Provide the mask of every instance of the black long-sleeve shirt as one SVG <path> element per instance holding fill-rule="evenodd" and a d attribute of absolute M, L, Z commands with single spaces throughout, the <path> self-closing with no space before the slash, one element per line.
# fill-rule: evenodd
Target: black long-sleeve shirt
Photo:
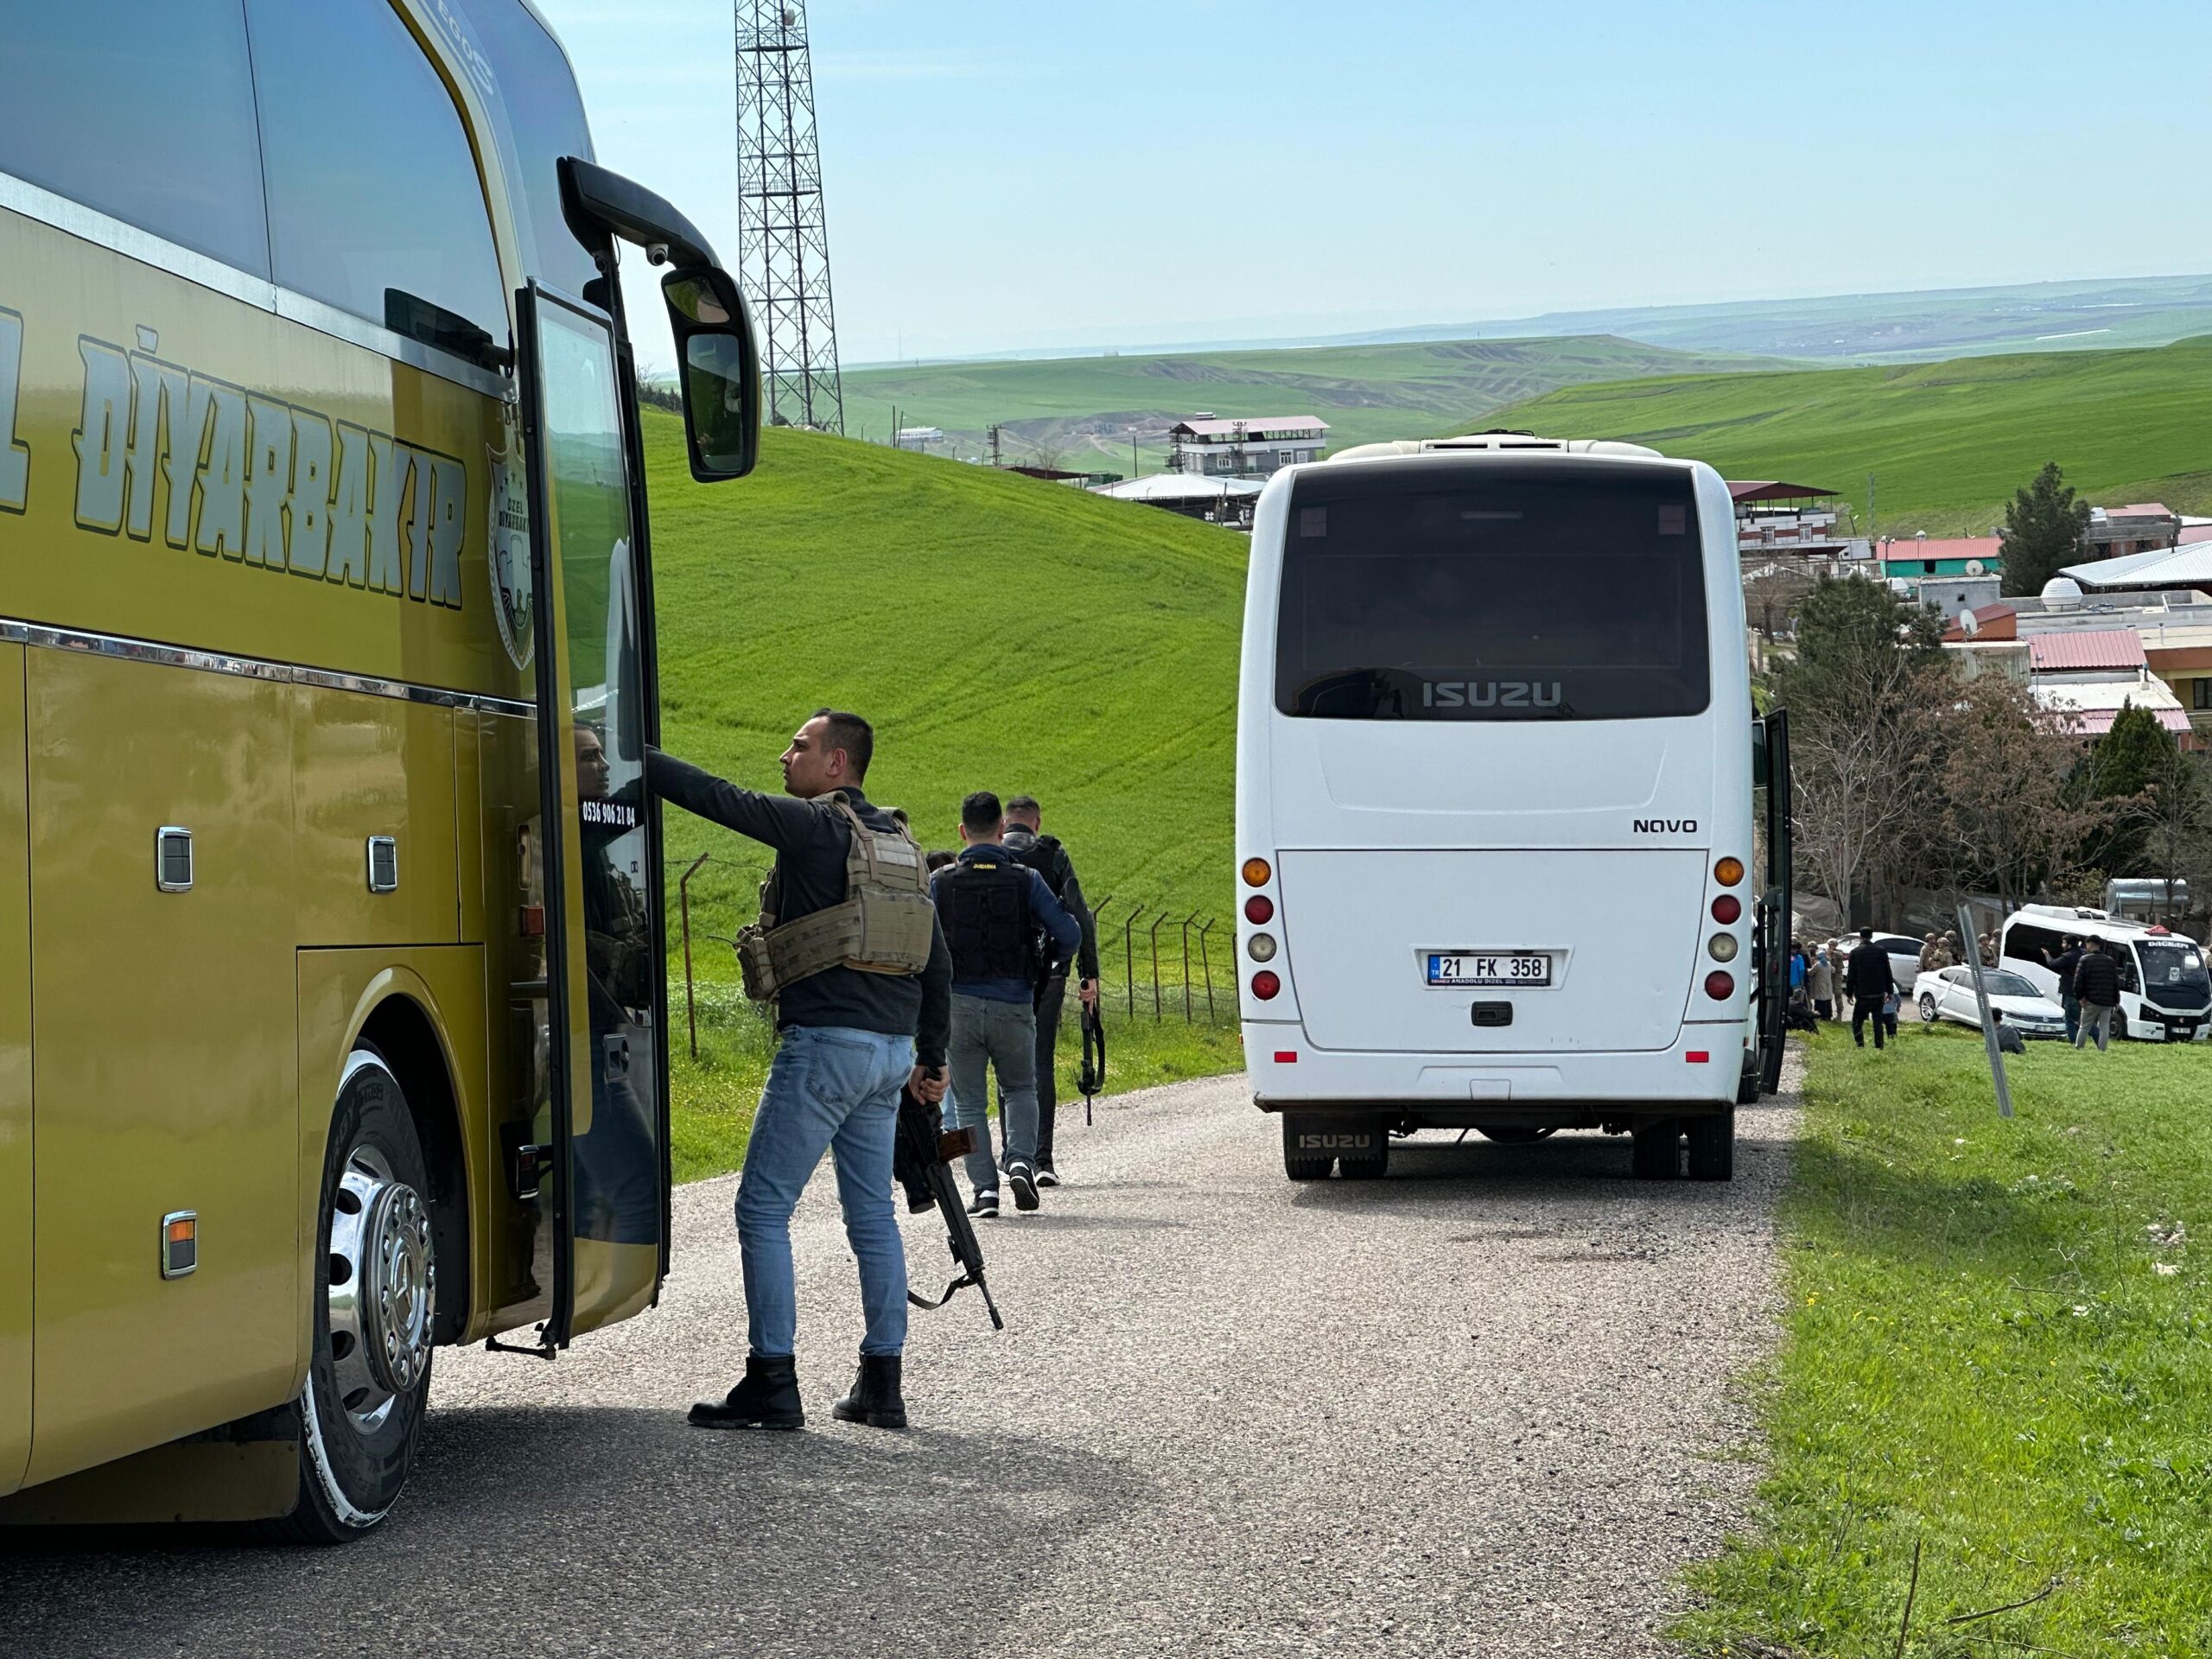
<path fill-rule="evenodd" d="M 1049 885 L 1053 886 L 1062 907 L 1077 918 L 1081 927 L 1081 938 L 1077 949 L 1077 969 L 1080 979 L 1096 980 L 1099 973 L 1095 916 L 1088 905 L 1071 858 L 1064 844 L 1054 845 L 1052 861 L 1057 868 L 1045 874 Z M 1022 825 L 1010 825 L 1005 832 L 1004 845 L 1019 855 L 1026 854 L 1040 838 Z"/>
<path fill-rule="evenodd" d="M 780 897 L 779 922 L 787 922 L 843 902 L 852 830 L 830 798 L 811 801 L 746 790 L 655 749 L 648 749 L 648 785 L 663 799 L 774 849 Z M 866 973 L 837 965 L 786 987 L 777 998 L 779 1027 L 842 1027 L 914 1038 L 917 1063 L 932 1068 L 944 1065 L 949 1033 L 951 961 L 941 929 L 934 925 L 929 963 L 918 976 Z M 897 827 L 888 813 L 868 802 L 857 788 L 842 791 L 858 817 L 873 830 L 889 831 Z"/>

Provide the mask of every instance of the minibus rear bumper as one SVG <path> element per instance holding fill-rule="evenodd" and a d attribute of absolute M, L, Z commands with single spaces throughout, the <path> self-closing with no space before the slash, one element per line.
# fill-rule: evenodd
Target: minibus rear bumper
<path fill-rule="evenodd" d="M 1719 1109 L 1735 1104 L 1746 1052 L 1743 1020 L 1684 1024 L 1675 1041 L 1664 1050 L 1624 1052 L 1436 1053 L 1326 1051 L 1312 1047 L 1298 1024 L 1247 1022 L 1243 1028 L 1247 1067 L 1255 1103 L 1262 1111 L 1399 1116 L 1412 1113 L 1435 1127 L 1510 1123 L 1568 1126 L 1646 1116 L 1658 1104 L 1682 1110 Z"/>

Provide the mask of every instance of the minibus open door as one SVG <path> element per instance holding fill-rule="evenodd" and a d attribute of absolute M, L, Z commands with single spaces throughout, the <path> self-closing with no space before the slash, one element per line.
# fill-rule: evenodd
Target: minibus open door
<path fill-rule="evenodd" d="M 1754 788 L 1759 808 L 1757 828 L 1761 853 L 1754 943 L 1758 970 L 1758 1090 L 1763 1094 L 1773 1094 L 1779 1086 L 1786 1037 L 1789 988 L 1789 961 L 1792 912 L 1792 809 L 1787 714 L 1777 708 L 1754 722 Z"/>

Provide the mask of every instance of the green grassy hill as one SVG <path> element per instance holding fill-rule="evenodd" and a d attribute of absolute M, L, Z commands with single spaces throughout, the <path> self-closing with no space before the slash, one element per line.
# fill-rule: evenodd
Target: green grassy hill
<path fill-rule="evenodd" d="M 2182 512 L 2212 512 L 2212 335 L 2152 349 L 1979 357 L 1906 366 L 1675 377 L 1572 387 L 1551 392 L 1465 426 L 1508 425 L 1562 436 L 1624 438 L 1709 461 L 1732 479 L 1779 478 L 1839 490 L 1866 524 L 1867 474 L 1873 473 L 1881 531 L 1982 534 L 2001 519 L 2005 501 L 2047 461 L 2056 460 L 2087 499 L 2100 505 L 2157 499 Z"/>
<path fill-rule="evenodd" d="M 753 788 L 779 789 L 777 759 L 795 728 L 823 704 L 855 709 L 875 723 L 879 747 L 868 784 L 872 799 L 907 808 L 925 846 L 955 846 L 959 798 L 975 788 L 1035 794 L 1075 855 L 1092 904 L 1113 893 L 1109 924 L 1134 902 L 1228 917 L 1231 898 L 1234 712 L 1245 552 L 1242 537 L 1164 512 L 1023 478 L 824 435 L 770 430 L 754 477 L 709 488 L 689 480 L 678 420 L 645 412 L 664 686 L 664 742 L 670 751 Z M 726 947 L 700 944 L 709 1065 L 685 1066 L 679 982 L 675 994 L 678 1170 L 698 1174 L 732 1162 L 767 1052 L 765 1034 L 735 997 L 734 960 Z M 754 915 L 766 851 L 680 811 L 667 815 L 672 942 L 675 877 L 702 851 L 715 856 L 691 884 L 695 931 L 726 937 Z M 1233 1033 L 1186 1033 L 1178 1020 L 1157 1033 L 1123 1032 L 1114 1065 L 1122 1084 L 1236 1065 Z M 1118 981 L 1119 934 L 1107 959 Z"/>
<path fill-rule="evenodd" d="M 961 454 L 980 454 L 988 426 L 1001 423 L 1008 458 L 1027 461 L 1043 446 L 1069 465 L 1130 472 L 1130 436 L 1140 435 L 1146 472 L 1159 470 L 1163 447 L 1155 437 L 1172 420 L 1206 409 L 1226 417 L 1312 413 L 1329 422 L 1336 447 L 1446 431 L 1503 405 L 1577 382 L 1772 367 L 1779 359 L 1680 352 L 1607 336 L 1558 339 L 1466 340 L 1166 355 L 1096 357 L 892 367 L 853 371 L 843 376 L 847 431 L 884 440 L 896 404 L 902 426 L 935 425 L 958 437 Z"/>

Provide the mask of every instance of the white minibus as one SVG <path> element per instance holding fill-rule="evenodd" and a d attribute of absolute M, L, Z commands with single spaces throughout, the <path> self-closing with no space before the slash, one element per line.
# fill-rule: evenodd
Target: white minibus
<path fill-rule="evenodd" d="M 1286 1172 L 1293 1179 L 1382 1175 L 1393 1137 L 1430 1128 L 1475 1128 L 1494 1141 L 1534 1141 L 1566 1128 L 1630 1134 L 1638 1176 L 1677 1175 L 1719 1180 L 1733 1174 L 1734 1108 L 1779 1081 L 1789 910 L 1786 723 L 1752 710 L 1731 496 L 1713 469 L 1632 445 L 1489 435 L 1366 447 L 1273 477 L 1256 512 L 1243 627 L 1236 789 L 1241 1019 L 1255 1103 L 1281 1117 Z"/>
<path fill-rule="evenodd" d="M 2067 939 L 2096 939 L 2115 957 L 2122 991 L 2113 1035 L 2157 1041 L 2202 1040 L 2212 1026 L 2212 975 L 2209 975 L 2205 951 L 2194 940 L 2160 925 L 2116 918 L 2102 909 L 2031 904 L 2013 912 L 2004 924 L 1999 948 L 2000 965 L 2024 976 L 2044 995 L 2058 996 L 2057 976 L 2048 964 L 2063 952 Z"/>

